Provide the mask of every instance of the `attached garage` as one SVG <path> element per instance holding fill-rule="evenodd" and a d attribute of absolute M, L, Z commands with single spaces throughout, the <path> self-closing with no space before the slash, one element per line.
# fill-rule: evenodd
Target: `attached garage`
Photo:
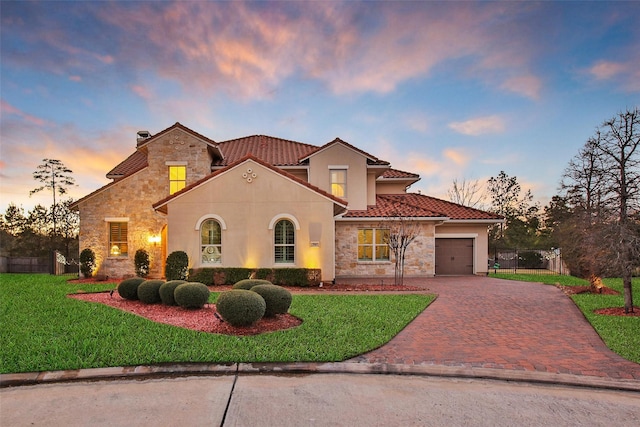
<path fill-rule="evenodd" d="M 474 238 L 435 238 L 435 275 L 474 275 Z"/>

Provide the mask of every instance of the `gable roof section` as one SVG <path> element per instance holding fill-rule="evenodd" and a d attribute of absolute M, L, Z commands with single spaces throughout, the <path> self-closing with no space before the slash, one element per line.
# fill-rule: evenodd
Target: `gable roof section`
<path fill-rule="evenodd" d="M 145 167 L 148 166 L 146 151 L 145 147 L 150 143 L 165 135 L 174 129 L 179 129 L 201 140 L 206 143 L 210 150 L 213 150 L 219 158 L 224 158 L 223 154 L 220 150 L 216 142 L 192 130 L 178 122 L 153 136 L 138 143 L 135 152 L 107 173 L 107 178 L 114 179 L 119 179 Z"/>
<path fill-rule="evenodd" d="M 194 131 L 178 122 L 175 123 L 175 124 L 163 130 L 157 134 L 150 137 L 138 143 L 137 148 L 143 147 L 147 145 L 151 142 L 163 136 L 169 132 L 175 129 L 179 129 L 197 138 L 202 140 L 210 146 L 217 149 L 217 143 L 209 138 L 201 134 Z"/>
<path fill-rule="evenodd" d="M 503 218 L 498 215 L 471 208 L 428 196 L 414 193 L 406 194 L 382 195 L 376 195 L 376 205 L 372 206 L 368 206 L 366 210 L 352 210 L 345 213 L 341 218 L 356 219 L 360 218 L 364 219 L 397 217 L 438 219 L 456 221 L 477 221 L 500 222 Z"/>
<path fill-rule="evenodd" d="M 140 151 L 136 151 L 106 174 L 106 177 L 112 179 L 121 179 L 121 178 L 144 168 L 148 166 L 147 158 L 146 154 Z"/>
<path fill-rule="evenodd" d="M 324 197 L 329 199 L 341 208 L 346 210 L 347 202 L 291 174 L 278 168 L 255 156 L 251 155 L 247 155 L 232 164 L 214 172 L 179 191 L 159 201 L 151 206 L 156 210 L 166 213 L 166 205 L 172 200 L 191 191 L 201 185 L 217 176 L 237 167 L 246 161 L 251 160 L 260 165 L 271 170 L 284 177 L 295 182 Z"/>
<path fill-rule="evenodd" d="M 299 165 L 299 158 L 317 149 L 316 146 L 295 141 L 278 138 L 264 135 L 254 135 L 221 142 L 218 144 L 220 149 L 224 154 L 224 159 L 212 162 L 212 166 L 226 166 L 232 164 L 248 155 L 252 155 L 272 165 L 279 166 L 295 166 Z"/>
<path fill-rule="evenodd" d="M 367 163 L 371 165 L 389 165 L 389 162 L 383 161 L 372 155 L 344 141 L 339 138 L 335 138 L 334 140 L 308 153 L 299 159 L 299 163 L 307 160 L 314 155 L 331 147 L 338 144 L 342 145 L 362 155 L 367 159 Z"/>
<path fill-rule="evenodd" d="M 406 180 L 415 179 L 416 181 L 420 179 L 420 176 L 417 174 L 403 171 L 391 168 L 387 169 L 378 179 L 381 180 L 386 180 L 395 179 Z"/>

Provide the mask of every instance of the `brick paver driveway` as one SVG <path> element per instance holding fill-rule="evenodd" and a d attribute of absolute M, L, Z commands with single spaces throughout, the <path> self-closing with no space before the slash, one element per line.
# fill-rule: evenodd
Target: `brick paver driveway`
<path fill-rule="evenodd" d="M 554 286 L 481 277 L 438 277 L 419 280 L 405 278 L 405 284 L 421 286 L 438 295 L 437 299 L 406 328 L 385 346 L 351 360 L 356 362 L 476 367 L 536 371 L 626 379 L 640 379 L 640 365 L 626 360 L 609 350 L 573 302 Z"/>

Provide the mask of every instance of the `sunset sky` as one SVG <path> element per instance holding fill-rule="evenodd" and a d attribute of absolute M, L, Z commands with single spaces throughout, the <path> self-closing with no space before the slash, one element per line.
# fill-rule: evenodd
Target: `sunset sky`
<path fill-rule="evenodd" d="M 36 204 L 51 205 L 51 196 L 45 193 L 29 198 L 29 191 L 37 186 L 31 175 L 43 158 L 59 159 L 72 170 L 78 185 L 69 193 L 75 200 L 109 182 L 104 174 L 135 150 L 137 130 L 147 130 L 154 134 L 178 122 L 218 142 L 259 133 L 321 146 L 338 137 L 392 164 L 394 168 L 421 174 L 422 179 L 411 189 L 445 199 L 454 178 L 485 181 L 503 170 L 532 192 L 543 206 L 556 192 L 562 171 L 599 124 L 621 111 L 640 105 L 640 2 L 208 2 L 200 1 L 162 2 L 76 1 L 72 2 L 4 1 L 0 3 L 1 35 L 0 214 L 11 201 L 29 210 Z"/>

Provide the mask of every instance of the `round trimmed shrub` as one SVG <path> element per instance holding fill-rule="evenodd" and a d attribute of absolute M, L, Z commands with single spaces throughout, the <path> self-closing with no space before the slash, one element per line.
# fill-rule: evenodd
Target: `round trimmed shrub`
<path fill-rule="evenodd" d="M 260 285 L 273 284 L 272 283 L 266 280 L 258 279 L 245 279 L 239 281 L 232 286 L 233 289 L 250 290 L 251 290 L 251 288 L 255 286 Z"/>
<path fill-rule="evenodd" d="M 174 293 L 175 302 L 181 307 L 189 309 L 202 308 L 208 301 L 210 292 L 207 286 L 198 282 L 188 282 L 179 285 L 175 288 Z"/>
<path fill-rule="evenodd" d="M 163 280 L 147 280 L 138 285 L 137 291 L 138 299 L 142 302 L 148 304 L 155 304 L 161 302 L 159 291 L 160 287 L 165 283 Z"/>
<path fill-rule="evenodd" d="M 177 305 L 174 295 L 175 290 L 178 286 L 187 282 L 183 280 L 172 280 L 164 283 L 160 286 L 159 291 L 160 298 L 163 304 L 166 305 L 173 306 Z"/>
<path fill-rule="evenodd" d="M 268 317 L 272 317 L 278 314 L 282 314 L 287 313 L 292 301 L 292 295 L 288 290 L 280 286 L 269 284 L 259 285 L 252 287 L 251 291 L 259 294 L 265 300 L 266 308 L 264 316 Z"/>
<path fill-rule="evenodd" d="M 248 290 L 237 289 L 221 293 L 218 297 L 216 304 L 217 311 L 223 319 L 233 326 L 247 326 L 254 323 L 263 317 L 266 309 L 266 304 L 264 299 L 257 293 Z"/>
<path fill-rule="evenodd" d="M 125 299 L 130 300 L 138 300 L 138 294 L 137 292 L 139 285 L 145 281 L 145 278 L 135 277 L 133 278 L 126 279 L 119 283 L 117 290 L 120 296 Z"/>

